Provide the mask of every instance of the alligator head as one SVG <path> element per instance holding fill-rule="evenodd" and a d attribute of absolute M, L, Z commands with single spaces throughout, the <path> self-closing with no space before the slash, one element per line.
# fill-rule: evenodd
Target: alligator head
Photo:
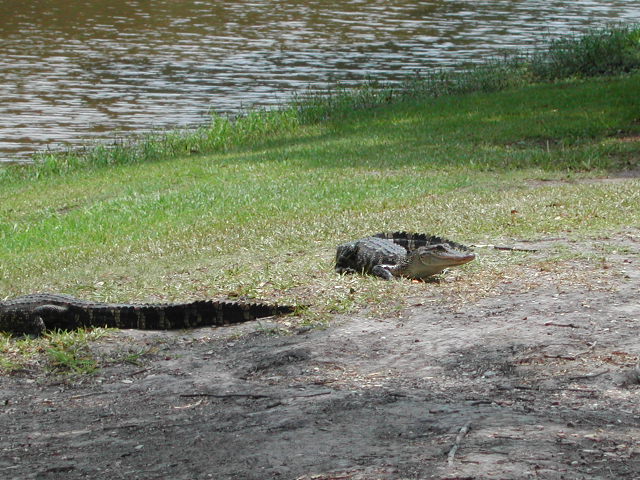
<path fill-rule="evenodd" d="M 409 253 L 405 261 L 405 265 L 401 266 L 402 276 L 409 276 L 413 278 L 425 278 L 439 273 L 447 268 L 464 264 L 469 262 L 475 259 L 475 254 L 469 250 L 465 251 L 456 249 L 444 243 L 418 247 Z"/>

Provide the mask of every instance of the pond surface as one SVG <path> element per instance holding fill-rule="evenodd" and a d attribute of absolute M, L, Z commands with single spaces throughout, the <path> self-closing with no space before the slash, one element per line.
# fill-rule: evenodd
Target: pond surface
<path fill-rule="evenodd" d="M 640 2 L 633 0 L 585 1 L 523 0 L 452 1 L 406 1 L 318 0 L 296 1 L 110 0 L 0 0 L 0 160 L 26 160 L 34 151 L 79 145 L 157 128 L 189 126 L 204 122 L 210 111 L 231 112 L 256 104 L 269 105 L 286 98 L 292 91 L 339 81 L 353 84 L 368 77 L 392 81 L 418 70 L 478 61 L 508 49 L 529 48 L 544 41 L 545 36 L 580 32 L 614 22 L 640 22 Z"/>

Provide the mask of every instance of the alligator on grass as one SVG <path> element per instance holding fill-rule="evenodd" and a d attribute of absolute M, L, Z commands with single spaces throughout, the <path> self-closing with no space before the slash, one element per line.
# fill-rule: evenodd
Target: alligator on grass
<path fill-rule="evenodd" d="M 58 329 L 69 330 L 81 327 L 109 327 L 125 329 L 161 330 L 194 328 L 239 323 L 263 317 L 286 314 L 295 311 L 296 306 L 234 301 L 217 301 L 205 300 L 186 303 L 148 304 L 124 304 L 93 302 L 61 294 L 37 293 L 14 298 L 0 303 L 0 331 L 18 334 L 40 334 L 46 330 Z M 335 266 L 337 273 L 363 273 L 375 275 L 387 280 L 397 277 L 424 279 L 439 273 L 446 268 L 470 262 L 476 257 L 467 246 L 439 237 L 415 233 L 396 232 L 378 234 L 338 246 Z"/>
<path fill-rule="evenodd" d="M 161 330 L 195 328 L 209 326 L 218 326 L 248 321 L 263 317 L 286 314 L 295 311 L 295 306 L 235 301 L 214 301 L 206 300 L 187 303 L 147 304 L 124 304 L 92 302 L 65 295 L 40 293 L 17 297 L 0 303 L 0 331 L 16 334 L 29 334 L 40 335 L 44 330 L 60 329 L 69 330 L 81 327 L 109 327 L 125 329 Z"/>
<path fill-rule="evenodd" d="M 475 254 L 466 246 L 440 237 L 417 233 L 401 232 L 381 233 L 337 246 L 336 263 L 335 269 L 339 273 L 361 273 L 374 275 L 389 281 L 396 277 L 403 277 L 421 280 L 440 273 L 447 268 L 467 263 L 475 259 Z"/>

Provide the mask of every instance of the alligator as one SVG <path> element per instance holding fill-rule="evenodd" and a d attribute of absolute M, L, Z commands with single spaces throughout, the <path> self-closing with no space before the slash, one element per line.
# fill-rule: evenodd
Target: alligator
<path fill-rule="evenodd" d="M 339 273 L 361 273 L 374 275 L 389 281 L 396 277 L 403 277 L 422 280 L 442 272 L 446 268 L 464 264 L 474 260 L 475 254 L 466 246 L 440 237 L 423 234 L 406 232 L 395 232 L 391 233 L 381 233 L 337 246 L 336 263 L 335 269 Z"/>
<path fill-rule="evenodd" d="M 70 330 L 82 327 L 109 327 L 125 329 L 161 330 L 194 328 L 208 326 L 218 326 L 248 321 L 263 317 L 286 314 L 294 311 L 296 307 L 288 305 L 267 304 L 254 302 L 201 300 L 188 303 L 145 304 L 125 304 L 92 302 L 61 294 L 37 293 L 17 297 L 0 303 L 0 331 L 21 335 L 40 335 L 46 330 L 59 329 Z"/>

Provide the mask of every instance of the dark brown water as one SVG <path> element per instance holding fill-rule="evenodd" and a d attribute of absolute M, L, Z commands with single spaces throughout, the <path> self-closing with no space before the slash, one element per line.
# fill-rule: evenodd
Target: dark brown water
<path fill-rule="evenodd" d="M 208 111 L 233 111 L 255 104 L 268 105 L 277 102 L 295 90 L 336 81 L 357 82 L 369 76 L 391 81 L 419 69 L 477 61 L 507 49 L 532 47 L 546 36 L 578 32 L 620 21 L 640 22 L 640 3 L 636 0 L 582 1 L 526 0 L 446 1 L 324 1 L 318 0 L 294 1 L 112 0 L 0 0 L 0 160 L 26 160 L 33 151 L 101 140 L 157 128 L 193 125 L 205 121 Z"/>

